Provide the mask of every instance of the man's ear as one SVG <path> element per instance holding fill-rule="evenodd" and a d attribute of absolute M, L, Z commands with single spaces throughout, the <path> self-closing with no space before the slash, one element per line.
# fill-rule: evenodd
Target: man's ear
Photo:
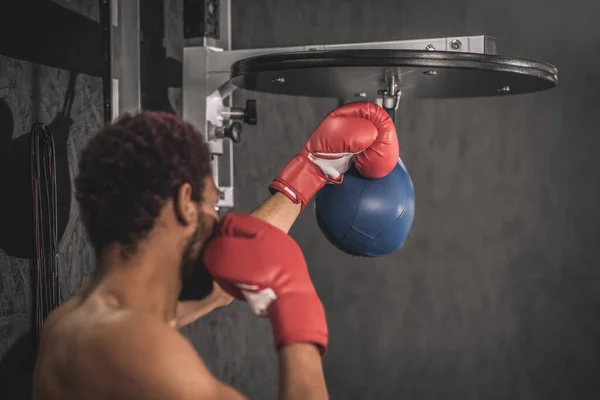
<path fill-rule="evenodd" d="M 174 203 L 174 207 L 175 213 L 179 222 L 186 226 L 192 223 L 197 220 L 197 213 L 198 211 L 193 201 L 192 196 L 192 189 L 190 183 L 184 183 L 177 190 L 175 194 Z"/>

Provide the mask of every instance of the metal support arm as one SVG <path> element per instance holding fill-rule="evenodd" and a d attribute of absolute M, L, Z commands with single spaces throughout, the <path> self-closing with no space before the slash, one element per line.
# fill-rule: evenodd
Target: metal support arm
<path fill-rule="evenodd" d="M 234 207 L 233 142 L 239 142 L 242 131 L 242 123 L 257 124 L 256 102 L 249 99 L 245 108 L 235 107 L 231 104 L 231 98 L 236 88 L 230 81 L 230 67 L 237 61 L 251 57 L 268 54 L 320 50 L 381 49 L 442 51 L 496 54 L 496 41 L 488 36 L 472 36 L 361 43 L 313 45 L 241 50 L 231 50 L 231 0 L 184 0 L 184 34 L 187 44 L 183 52 L 183 118 L 194 125 L 205 137 L 210 148 L 214 178 L 221 192 L 221 198 L 217 205 L 221 207 Z M 140 81 L 140 0 L 102 0 L 103 5 L 111 8 L 111 53 L 110 57 L 112 89 L 112 118 L 126 112 L 136 112 L 141 106 Z M 389 88 L 382 90 L 375 102 L 387 109 L 393 117 L 402 93 L 392 81 Z"/>
<path fill-rule="evenodd" d="M 213 156 L 213 168 L 215 180 L 221 192 L 220 207 L 234 207 L 233 170 L 233 149 L 228 137 L 238 140 L 242 126 L 235 122 L 229 104 L 231 96 L 236 88 L 230 81 L 230 67 L 236 62 L 243 59 L 268 54 L 317 50 L 379 49 L 445 51 L 496 54 L 496 43 L 494 39 L 486 36 L 470 36 L 379 42 L 312 45 L 257 49 L 231 50 L 205 45 L 184 47 L 183 70 L 183 118 L 197 127 L 205 136 Z M 398 105 L 401 93 L 393 84 L 389 89 L 381 92 L 376 102 L 384 107 L 393 115 Z M 222 28 L 225 24 L 229 33 L 229 19 L 224 17 L 229 14 L 220 9 Z M 229 1 L 222 1 L 221 6 L 229 7 Z M 228 45 L 229 39 L 222 43 Z"/>

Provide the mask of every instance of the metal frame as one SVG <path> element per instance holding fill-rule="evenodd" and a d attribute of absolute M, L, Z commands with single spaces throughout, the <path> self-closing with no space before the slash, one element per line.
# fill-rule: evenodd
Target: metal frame
<path fill-rule="evenodd" d="M 492 54 L 496 54 L 496 40 L 487 36 L 469 36 L 378 42 L 313 45 L 241 50 L 231 50 L 231 0 L 219 0 L 219 38 L 208 37 L 188 39 L 183 51 L 183 119 L 193 124 L 206 138 L 211 153 L 214 178 L 221 194 L 217 207 L 234 207 L 234 168 L 233 143 L 225 137 L 235 120 L 243 118 L 243 110 L 231 106 L 231 98 L 236 88 L 230 81 L 230 67 L 235 62 L 249 57 L 284 52 L 297 52 L 313 50 L 381 49 L 447 51 Z M 112 91 L 111 106 L 113 119 L 124 113 L 132 113 L 141 109 L 140 28 L 140 0 L 103 0 L 111 2 L 111 77 Z M 398 107 L 401 94 L 393 83 L 388 89 L 382 90 L 381 97 L 374 101 L 392 112 Z"/>
<path fill-rule="evenodd" d="M 371 49 L 423 50 L 438 51 L 448 51 L 491 54 L 496 54 L 496 40 L 487 36 L 467 36 L 395 41 L 297 46 L 259 49 L 229 50 L 230 42 L 230 25 L 229 0 L 225 0 L 220 3 L 225 6 L 221 11 L 221 28 L 225 27 L 224 39 L 221 43 L 205 42 L 199 46 L 188 46 L 184 47 L 183 66 L 183 118 L 197 127 L 205 136 L 213 156 L 213 168 L 215 181 L 221 192 L 221 198 L 218 203 L 217 207 L 234 207 L 234 184 L 232 144 L 218 133 L 231 125 L 232 119 L 228 118 L 230 97 L 237 88 L 230 82 L 230 66 L 241 59 L 267 54 L 316 50 Z M 380 98 L 374 101 L 385 107 L 390 111 L 398 107 L 401 93 L 392 85 L 389 90 L 383 91 Z M 228 183 L 224 185 L 222 170 L 223 165 L 227 166 Z M 225 46 L 225 48 L 215 47 L 213 44 Z M 223 157 L 227 158 L 223 164 Z M 229 151 L 224 150 L 229 146 Z"/>
<path fill-rule="evenodd" d="M 111 79 L 112 91 L 111 107 L 113 120 L 125 113 L 135 113 L 141 109 L 141 81 L 140 58 L 140 19 L 139 12 L 140 0 L 109 0 L 111 10 Z"/>

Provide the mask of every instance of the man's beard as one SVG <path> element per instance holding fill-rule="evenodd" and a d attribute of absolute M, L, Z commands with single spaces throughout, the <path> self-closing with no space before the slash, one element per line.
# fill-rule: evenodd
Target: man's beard
<path fill-rule="evenodd" d="M 196 231 L 191 236 L 187 245 L 183 253 L 180 269 L 182 286 L 179 296 L 179 301 L 194 300 L 201 300 L 211 293 L 213 285 L 212 278 L 204 266 L 202 259 L 202 249 L 207 241 L 212 237 L 214 232 L 217 227 L 217 218 L 200 213 Z"/>
<path fill-rule="evenodd" d="M 196 268 L 201 268 L 201 249 L 210 238 L 212 236 L 217 224 L 216 218 L 199 212 L 198 217 L 198 225 L 195 231 L 191 236 L 183 253 L 180 268 L 183 278 L 191 276 Z"/>

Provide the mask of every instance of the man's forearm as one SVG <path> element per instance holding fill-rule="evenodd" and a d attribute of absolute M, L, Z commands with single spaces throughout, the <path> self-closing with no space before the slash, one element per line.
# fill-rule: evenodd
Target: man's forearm
<path fill-rule="evenodd" d="M 196 321 L 211 312 L 216 308 L 213 300 L 210 296 L 201 300 L 181 301 L 177 303 L 177 308 L 176 327 L 181 328 Z"/>
<path fill-rule="evenodd" d="M 298 343 L 283 347 L 279 352 L 280 386 L 279 390 L 280 396 L 280 400 L 321 400 L 328 399 L 328 395 L 322 367 L 322 359 L 316 346 L 308 343 Z"/>
<path fill-rule="evenodd" d="M 285 232 L 288 233 L 301 211 L 301 205 L 293 203 L 288 197 L 278 192 L 271 197 L 251 214 L 255 217 L 261 219 L 280 229 Z"/>
<path fill-rule="evenodd" d="M 279 353 L 280 385 L 280 400 L 299 400 L 328 399 L 327 391 L 322 368 L 322 361 L 319 351 L 315 345 L 304 343 L 297 343 L 283 347 Z M 286 196 L 280 193 L 276 193 L 251 214 L 254 216 L 265 221 L 287 233 L 301 212 L 301 205 L 294 203 Z"/>

